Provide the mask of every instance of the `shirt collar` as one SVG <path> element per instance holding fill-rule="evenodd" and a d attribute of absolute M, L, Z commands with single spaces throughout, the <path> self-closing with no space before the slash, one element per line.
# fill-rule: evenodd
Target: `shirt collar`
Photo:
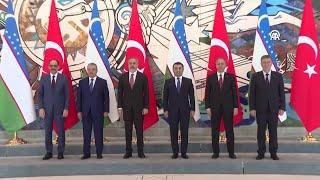
<path fill-rule="evenodd" d="M 217 72 L 218 77 L 220 77 L 220 73 L 222 76 L 223 78 L 225 74 L 225 72 L 219 73 L 221 72 Z"/>
<path fill-rule="evenodd" d="M 270 77 L 272 71 L 271 70 L 268 72 L 263 71 L 264 76 L 266 76 L 267 73 Z"/>
<path fill-rule="evenodd" d="M 57 77 L 58 73 L 52 74 L 51 72 L 50 75 L 52 78 L 53 76 Z"/>
<path fill-rule="evenodd" d="M 133 73 L 129 71 L 129 72 L 130 77 L 132 73 L 134 76 L 136 76 L 137 72 L 137 70 L 134 72 Z"/>
<path fill-rule="evenodd" d="M 94 78 L 89 77 L 89 81 L 91 81 L 92 78 L 94 82 L 96 81 L 97 77 L 96 75 Z"/>

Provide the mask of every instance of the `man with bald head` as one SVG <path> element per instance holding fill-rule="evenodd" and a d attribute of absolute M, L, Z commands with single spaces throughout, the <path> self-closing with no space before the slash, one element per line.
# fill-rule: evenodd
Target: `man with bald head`
<path fill-rule="evenodd" d="M 145 158 L 143 148 L 144 144 L 143 139 L 143 123 L 144 115 L 148 114 L 149 104 L 149 100 L 148 81 L 146 76 L 142 73 L 138 71 L 138 59 L 134 58 L 131 58 L 128 60 L 129 72 L 124 73 L 119 79 L 118 90 L 118 106 L 119 114 L 122 115 L 125 123 L 126 148 L 126 152 L 123 157 L 125 159 L 132 157 L 132 135 L 133 125 L 135 126 L 137 139 L 138 153 L 138 158 Z"/>
<path fill-rule="evenodd" d="M 216 66 L 217 72 L 210 76 L 207 80 L 206 90 L 205 107 L 209 116 L 211 117 L 212 141 L 212 145 L 213 153 L 212 158 L 216 160 L 219 156 L 219 136 L 221 120 L 223 119 L 225 127 L 226 134 L 227 140 L 227 147 L 229 154 L 229 158 L 236 159 L 236 155 L 234 153 L 234 139 L 233 122 L 233 118 L 238 112 L 238 100 L 236 88 L 236 79 L 230 74 L 225 71 L 227 64 L 226 60 L 222 58 L 218 58 L 216 61 Z"/>
<path fill-rule="evenodd" d="M 52 143 L 52 139 L 53 121 L 55 121 L 57 130 L 58 140 L 58 159 L 62 159 L 64 158 L 63 154 L 65 145 L 65 138 L 64 119 L 68 116 L 69 102 L 69 90 L 67 78 L 62 74 L 58 73 L 59 67 L 59 61 L 52 59 L 49 63 L 50 74 L 45 75 L 41 78 L 39 90 L 39 118 L 44 119 L 45 125 L 45 143 L 46 153 L 42 160 L 47 160 L 52 158 L 52 151 L 53 147 Z"/>

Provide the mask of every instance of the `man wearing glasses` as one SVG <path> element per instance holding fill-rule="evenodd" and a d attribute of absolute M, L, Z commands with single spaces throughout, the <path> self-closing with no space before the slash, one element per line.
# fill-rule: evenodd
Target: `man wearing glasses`
<path fill-rule="evenodd" d="M 39 117 L 44 119 L 45 125 L 45 143 L 46 153 L 42 160 L 47 160 L 52 158 L 52 151 L 53 147 L 52 143 L 52 139 L 53 121 L 55 121 L 57 130 L 58 137 L 58 159 L 64 159 L 63 152 L 64 154 L 65 141 L 64 118 L 68 117 L 69 95 L 68 83 L 66 77 L 58 72 L 59 66 L 59 62 L 53 58 L 49 63 L 50 74 L 43 76 L 40 82 L 39 95 Z"/>

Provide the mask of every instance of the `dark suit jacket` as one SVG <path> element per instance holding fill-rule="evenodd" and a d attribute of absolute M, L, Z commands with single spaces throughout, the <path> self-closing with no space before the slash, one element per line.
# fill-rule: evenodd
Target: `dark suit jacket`
<path fill-rule="evenodd" d="M 208 77 L 206 85 L 205 106 L 206 109 L 210 108 L 213 109 L 220 108 L 221 104 L 225 111 L 230 111 L 232 112 L 234 108 L 238 108 L 238 99 L 236 87 L 236 81 L 234 77 L 230 74 L 226 73 L 224 75 L 223 85 L 221 90 L 220 88 L 217 73 L 215 73 Z"/>
<path fill-rule="evenodd" d="M 56 80 L 55 88 L 53 91 L 51 84 L 51 78 L 50 74 L 42 77 L 40 82 L 39 95 L 39 109 L 44 108 L 46 112 L 46 114 L 51 114 L 54 109 L 54 113 L 58 115 L 62 115 L 63 111 L 64 110 L 68 110 L 69 106 L 69 91 L 68 82 L 65 76 L 61 74 L 58 73 Z"/>
<path fill-rule="evenodd" d="M 128 72 L 124 74 L 119 78 L 118 91 L 118 108 L 122 108 L 127 109 L 132 108 L 136 111 L 140 111 L 144 108 L 148 109 L 149 107 L 149 98 L 148 81 L 147 77 L 143 74 L 138 71 L 136 77 L 133 89 L 131 89 L 129 81 L 129 74 Z"/>
<path fill-rule="evenodd" d="M 252 74 L 250 85 L 250 94 L 249 96 L 250 110 L 255 110 L 258 112 L 256 113 L 263 112 L 267 112 L 269 106 L 270 110 L 273 112 L 278 113 L 279 109 L 285 110 L 285 101 L 284 84 L 282 75 L 280 73 L 272 71 L 271 74 L 270 84 L 269 87 L 267 86 L 263 72 L 261 72 L 263 71 Z"/>
<path fill-rule="evenodd" d="M 179 110 L 183 113 L 187 113 L 189 115 L 190 110 L 194 111 L 196 109 L 195 108 L 194 87 L 191 79 L 183 77 L 182 76 L 182 81 L 180 91 L 180 93 L 178 93 L 175 82 L 175 77 L 168 79 L 165 82 L 163 93 L 163 105 L 164 111 L 175 112 Z"/>
<path fill-rule="evenodd" d="M 91 111 L 92 115 L 98 118 L 103 118 L 103 113 L 105 112 L 109 112 L 109 93 L 107 84 L 106 80 L 97 77 L 94 85 L 92 93 L 90 92 L 89 79 L 88 77 L 84 78 L 84 79 L 80 80 L 79 85 L 77 92 L 77 110 L 78 112 L 82 112 L 84 116 L 88 115 L 89 112 L 91 108 Z"/>

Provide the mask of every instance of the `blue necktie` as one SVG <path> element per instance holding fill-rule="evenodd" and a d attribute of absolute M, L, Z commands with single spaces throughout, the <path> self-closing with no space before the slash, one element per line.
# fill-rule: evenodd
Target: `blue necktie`
<path fill-rule="evenodd" d="M 180 91 L 181 85 L 180 78 L 177 78 L 177 88 L 178 94 Z"/>
<path fill-rule="evenodd" d="M 93 87 L 94 79 L 91 79 L 91 81 L 89 85 L 90 89 L 91 94 L 93 90 Z"/>

